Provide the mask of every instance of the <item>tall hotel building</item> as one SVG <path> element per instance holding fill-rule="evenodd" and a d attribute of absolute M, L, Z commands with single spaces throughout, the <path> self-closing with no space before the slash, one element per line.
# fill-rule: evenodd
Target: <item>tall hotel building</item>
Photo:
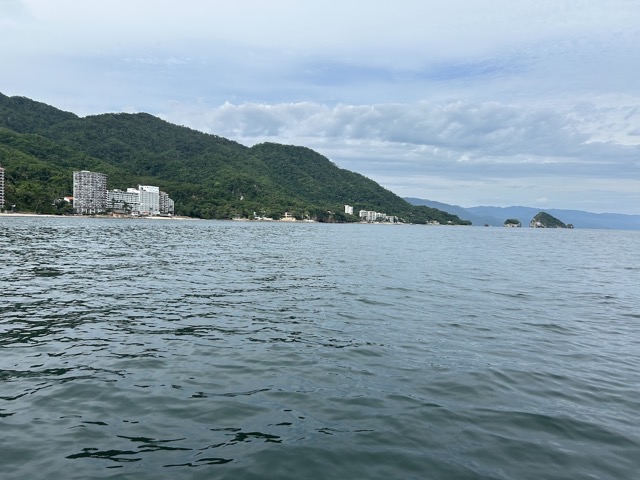
<path fill-rule="evenodd" d="M 76 214 L 93 214 L 106 212 L 107 206 L 107 174 L 86 171 L 73 172 L 73 186 L 74 210 Z"/>
<path fill-rule="evenodd" d="M 175 209 L 175 205 L 173 200 L 169 196 L 166 192 L 160 190 L 159 195 L 159 200 L 160 214 L 173 214 Z"/>
<path fill-rule="evenodd" d="M 141 215 L 147 215 L 151 216 L 160 214 L 160 192 L 159 187 L 153 186 L 139 185 L 139 207 Z"/>
<path fill-rule="evenodd" d="M 1 166 L 0 169 L 0 209 L 4 208 L 5 200 L 4 194 L 5 180 L 5 175 L 4 170 Z"/>

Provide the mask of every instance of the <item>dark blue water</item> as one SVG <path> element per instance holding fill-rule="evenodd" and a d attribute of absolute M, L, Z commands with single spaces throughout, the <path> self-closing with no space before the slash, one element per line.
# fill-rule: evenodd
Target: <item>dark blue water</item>
<path fill-rule="evenodd" d="M 0 217 L 0 476 L 4 479 L 49 478 L 197 479 L 222 478 L 337 478 L 636 479 L 640 470 L 640 232 L 404 226 L 342 225 Z"/>

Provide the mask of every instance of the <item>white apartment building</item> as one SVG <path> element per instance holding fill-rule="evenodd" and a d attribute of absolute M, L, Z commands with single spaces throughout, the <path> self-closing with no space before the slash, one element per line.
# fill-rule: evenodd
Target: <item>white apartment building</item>
<path fill-rule="evenodd" d="M 139 200 L 139 191 L 133 188 L 129 188 L 125 191 L 119 190 L 117 189 L 108 191 L 108 205 L 111 210 L 118 213 L 135 213 L 139 212 L 140 203 Z"/>
<path fill-rule="evenodd" d="M 374 222 L 379 221 L 382 216 L 384 216 L 384 214 L 377 212 L 373 211 L 361 210 L 359 212 L 359 218 L 360 218 L 368 222 Z"/>
<path fill-rule="evenodd" d="M 353 215 L 354 209 L 354 207 L 350 205 L 344 205 L 345 213 L 346 214 L 348 214 Z"/>
<path fill-rule="evenodd" d="M 159 215 L 160 211 L 160 191 L 158 186 L 139 185 L 138 189 L 139 191 L 139 211 L 141 215 Z"/>
<path fill-rule="evenodd" d="M 74 208 L 75 214 L 93 214 L 106 212 L 107 206 L 107 175 L 102 173 L 86 171 L 73 172 L 73 188 Z"/>
<path fill-rule="evenodd" d="M 147 216 L 162 215 L 170 215 L 174 213 L 175 207 L 174 201 L 169 197 L 167 193 L 159 190 L 159 187 L 139 185 L 137 189 L 133 188 L 129 188 L 125 191 L 115 189 L 108 191 L 108 206 L 113 212 L 126 214 Z"/>
<path fill-rule="evenodd" d="M 4 208 L 5 202 L 5 173 L 4 168 L 0 167 L 0 209 Z"/>
<path fill-rule="evenodd" d="M 398 217 L 394 216 L 390 216 L 383 213 L 373 211 L 359 210 L 359 218 L 368 222 L 384 222 L 397 223 L 399 222 Z"/>
<path fill-rule="evenodd" d="M 166 192 L 160 190 L 159 199 L 159 209 L 161 215 L 173 214 L 175 209 L 175 205 L 173 200 L 169 196 Z"/>

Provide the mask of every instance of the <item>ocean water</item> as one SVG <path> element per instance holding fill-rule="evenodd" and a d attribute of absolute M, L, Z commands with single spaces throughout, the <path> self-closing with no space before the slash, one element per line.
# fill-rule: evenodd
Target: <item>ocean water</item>
<path fill-rule="evenodd" d="M 636 479 L 640 469 L 640 232 L 446 227 L 0 217 L 0 477 L 4 479 L 69 478 L 159 479 L 300 479 L 351 478 L 374 479 Z"/>

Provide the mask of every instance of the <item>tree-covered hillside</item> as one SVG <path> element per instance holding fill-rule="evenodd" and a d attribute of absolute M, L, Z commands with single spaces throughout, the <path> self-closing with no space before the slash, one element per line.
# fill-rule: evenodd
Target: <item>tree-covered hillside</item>
<path fill-rule="evenodd" d="M 255 211 L 258 215 L 278 218 L 288 211 L 299 218 L 308 217 L 326 221 L 353 221 L 357 218 L 342 213 L 344 204 L 354 205 L 356 211 L 360 209 L 374 210 L 398 216 L 408 222 L 421 223 L 435 220 L 441 223 L 465 223 L 456 216 L 432 208 L 413 206 L 364 176 L 338 167 L 325 157 L 307 148 L 267 143 L 249 148 L 231 140 L 171 124 L 149 114 L 103 114 L 83 118 L 22 97 L 8 97 L 0 94 L 0 163 L 6 170 L 6 203 L 19 210 L 46 213 L 61 212 L 61 205 L 55 206 L 55 200 L 72 193 L 72 171 L 77 170 L 99 171 L 108 174 L 110 188 L 123 189 L 141 184 L 157 185 L 176 201 L 176 213 L 203 218 L 252 217 Z"/>
<path fill-rule="evenodd" d="M 537 228 L 571 228 L 560 220 L 546 212 L 540 212 L 534 216 L 530 223 L 530 227 Z"/>

